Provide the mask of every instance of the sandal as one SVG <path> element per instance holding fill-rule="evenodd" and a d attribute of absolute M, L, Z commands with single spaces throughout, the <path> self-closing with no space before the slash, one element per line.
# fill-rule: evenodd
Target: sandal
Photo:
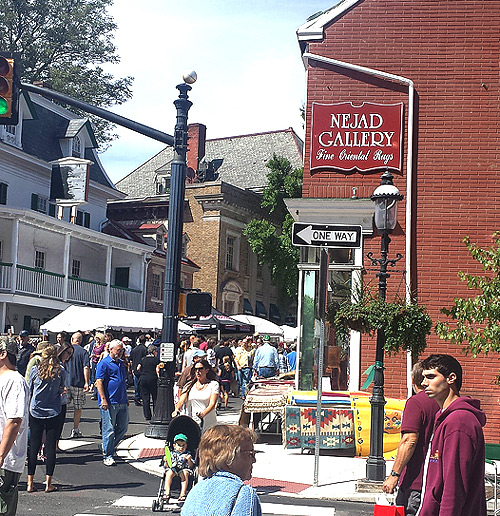
<path fill-rule="evenodd" d="M 53 492 L 58 491 L 58 487 L 53 485 L 49 488 L 46 488 L 45 491 L 46 493 L 50 493 Z"/>
<path fill-rule="evenodd" d="M 37 492 L 37 490 L 35 486 L 27 486 L 26 491 L 31 493 L 33 492 Z"/>
<path fill-rule="evenodd" d="M 179 502 L 184 502 L 186 499 L 186 495 L 181 495 L 183 496 L 179 496 L 178 501 Z"/>

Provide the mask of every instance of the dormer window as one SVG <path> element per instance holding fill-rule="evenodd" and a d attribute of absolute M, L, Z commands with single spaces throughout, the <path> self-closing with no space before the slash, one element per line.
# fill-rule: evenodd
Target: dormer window
<path fill-rule="evenodd" d="M 158 232 L 156 235 L 156 248 L 161 251 L 164 251 L 164 241 L 165 243 L 164 235 L 162 232 Z"/>
<path fill-rule="evenodd" d="M 170 177 L 169 175 L 167 176 L 157 176 L 156 181 L 156 192 L 158 195 L 170 193 Z"/>
<path fill-rule="evenodd" d="M 75 136 L 72 140 L 72 156 L 80 158 L 81 156 L 81 150 L 82 146 L 81 144 L 81 140 L 79 136 Z"/>

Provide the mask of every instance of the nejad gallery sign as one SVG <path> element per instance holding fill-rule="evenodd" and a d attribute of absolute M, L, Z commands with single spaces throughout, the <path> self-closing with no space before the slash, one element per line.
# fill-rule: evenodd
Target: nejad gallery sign
<path fill-rule="evenodd" d="M 381 105 L 383 104 L 364 103 L 360 106 L 356 106 L 349 102 L 333 104 L 325 104 L 313 103 L 312 109 L 310 171 L 325 169 L 367 172 L 383 169 L 390 169 L 401 172 L 403 120 L 403 103 Z"/>

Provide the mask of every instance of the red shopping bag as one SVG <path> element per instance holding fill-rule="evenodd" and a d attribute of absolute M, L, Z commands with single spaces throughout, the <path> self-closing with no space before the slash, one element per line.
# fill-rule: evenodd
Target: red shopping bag
<path fill-rule="evenodd" d="M 405 511 L 403 506 L 391 505 L 383 505 L 375 504 L 374 509 L 374 516 L 405 516 Z"/>

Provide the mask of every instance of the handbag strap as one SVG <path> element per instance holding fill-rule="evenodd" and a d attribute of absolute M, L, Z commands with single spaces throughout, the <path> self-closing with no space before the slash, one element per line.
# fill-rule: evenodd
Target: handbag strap
<path fill-rule="evenodd" d="M 234 498 L 230 508 L 229 516 L 231 516 L 233 513 L 234 508 L 238 497 L 243 486 L 243 483 L 239 488 L 236 494 L 235 498 Z"/>

